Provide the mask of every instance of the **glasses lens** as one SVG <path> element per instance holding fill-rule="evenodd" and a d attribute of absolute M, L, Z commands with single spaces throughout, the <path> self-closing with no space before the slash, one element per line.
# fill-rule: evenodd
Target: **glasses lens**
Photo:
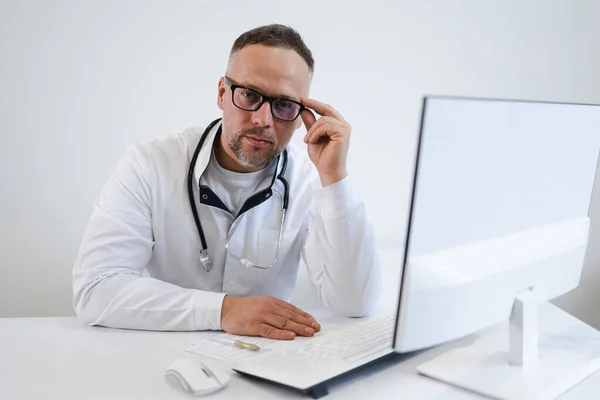
<path fill-rule="evenodd" d="M 272 104 L 272 111 L 274 116 L 279 119 L 288 121 L 292 121 L 297 117 L 300 110 L 300 105 L 294 102 L 288 100 L 282 99 L 276 99 Z"/>
<path fill-rule="evenodd" d="M 236 88 L 233 96 L 235 105 L 245 110 L 252 111 L 256 110 L 262 102 L 262 96 L 256 92 L 248 89 L 242 88 Z"/>

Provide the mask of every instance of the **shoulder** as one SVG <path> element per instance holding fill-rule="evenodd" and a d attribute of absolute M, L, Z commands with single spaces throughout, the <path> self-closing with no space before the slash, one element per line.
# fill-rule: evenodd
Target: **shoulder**
<path fill-rule="evenodd" d="M 134 143 L 130 148 L 129 151 L 143 157 L 150 162 L 180 162 L 188 159 L 193 153 L 196 146 L 199 142 L 201 136 L 204 131 L 204 127 L 190 127 L 186 129 L 170 132 L 170 133 Z"/>
<path fill-rule="evenodd" d="M 145 174 L 156 175 L 168 174 L 172 172 L 181 173 L 182 170 L 186 169 L 197 145 L 204 131 L 204 127 L 190 127 L 183 130 L 171 131 L 173 132 L 145 140 L 139 141 L 130 145 L 123 157 L 123 160 L 136 166 Z"/>
<path fill-rule="evenodd" d="M 164 135 L 155 137 L 147 140 L 137 142 L 132 146 L 132 150 L 141 152 L 146 156 L 152 159 L 163 157 L 180 157 L 193 151 L 205 129 L 201 127 L 191 127 L 184 130 L 174 131 Z"/>

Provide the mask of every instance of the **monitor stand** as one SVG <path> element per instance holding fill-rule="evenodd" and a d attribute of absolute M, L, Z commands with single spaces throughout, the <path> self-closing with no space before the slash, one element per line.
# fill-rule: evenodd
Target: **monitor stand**
<path fill-rule="evenodd" d="M 538 311 L 550 310 L 551 304 L 539 304 L 532 290 L 528 289 L 516 297 L 509 323 L 509 333 L 496 330 L 481 336 L 472 345 L 453 349 L 432 360 L 417 367 L 419 373 L 447 383 L 494 399 L 517 400 L 554 399 L 593 373 L 600 369 L 600 332 L 564 312 L 557 317 L 544 318 L 545 313 L 541 313 L 542 318 L 538 318 Z"/>

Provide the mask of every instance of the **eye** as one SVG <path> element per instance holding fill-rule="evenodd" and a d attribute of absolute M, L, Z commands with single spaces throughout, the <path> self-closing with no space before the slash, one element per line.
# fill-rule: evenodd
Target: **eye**
<path fill-rule="evenodd" d="M 283 111 L 293 109 L 291 108 L 297 107 L 295 103 L 288 101 L 279 99 L 278 101 L 277 99 L 276 106 L 277 108 Z"/>
<path fill-rule="evenodd" d="M 252 91 L 248 90 L 243 90 L 242 92 L 242 96 L 246 99 L 248 100 L 255 101 L 260 99 L 260 96 L 256 93 Z"/>

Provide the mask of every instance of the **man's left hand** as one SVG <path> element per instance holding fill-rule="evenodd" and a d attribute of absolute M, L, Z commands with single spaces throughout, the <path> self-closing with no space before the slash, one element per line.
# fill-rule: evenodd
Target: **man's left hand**
<path fill-rule="evenodd" d="M 343 179 L 347 175 L 346 162 L 351 132 L 351 127 L 344 119 L 334 108 L 330 106 L 311 99 L 302 98 L 301 101 L 306 107 L 311 109 L 321 116 L 317 121 L 311 110 L 304 110 L 301 115 L 307 131 L 304 141 L 308 146 L 308 151 L 309 157 L 317 169 L 320 177 L 322 186 L 326 186 L 337 182 Z"/>

